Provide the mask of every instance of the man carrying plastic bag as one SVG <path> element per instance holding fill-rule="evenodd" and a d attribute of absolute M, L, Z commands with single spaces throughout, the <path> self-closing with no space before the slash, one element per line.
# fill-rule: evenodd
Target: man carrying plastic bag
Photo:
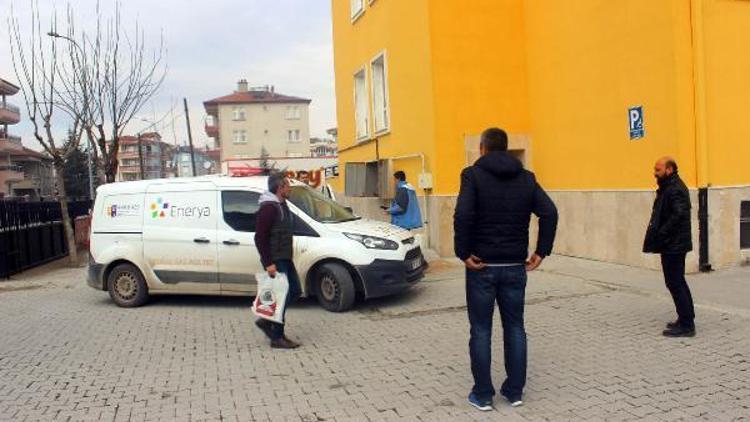
<path fill-rule="evenodd" d="M 293 215 L 290 211 L 286 202 L 290 192 L 289 181 L 281 174 L 272 174 L 268 180 L 268 192 L 263 193 L 259 199 L 260 207 L 256 215 L 256 223 L 255 244 L 259 252 L 262 264 L 268 274 L 264 277 L 258 277 L 258 293 L 252 309 L 259 318 L 255 325 L 262 330 L 271 341 L 271 348 L 290 349 L 298 348 L 300 344 L 288 339 L 285 334 L 285 314 L 287 305 L 294 302 L 302 293 L 298 275 L 293 263 Z"/>

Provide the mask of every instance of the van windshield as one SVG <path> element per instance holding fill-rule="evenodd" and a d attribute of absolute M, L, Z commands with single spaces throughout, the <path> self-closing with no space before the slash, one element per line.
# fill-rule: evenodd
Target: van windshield
<path fill-rule="evenodd" d="M 291 191 L 289 199 L 293 204 L 315 220 L 322 223 L 338 223 L 356 220 L 360 218 L 339 204 L 333 201 L 319 192 L 307 186 L 291 186 Z"/>

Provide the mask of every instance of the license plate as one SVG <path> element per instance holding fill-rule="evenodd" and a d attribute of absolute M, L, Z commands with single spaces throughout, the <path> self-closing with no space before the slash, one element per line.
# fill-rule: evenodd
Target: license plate
<path fill-rule="evenodd" d="M 422 265 L 422 260 L 421 258 L 417 258 L 412 260 L 411 260 L 409 264 L 410 270 L 413 271 L 419 269 Z"/>

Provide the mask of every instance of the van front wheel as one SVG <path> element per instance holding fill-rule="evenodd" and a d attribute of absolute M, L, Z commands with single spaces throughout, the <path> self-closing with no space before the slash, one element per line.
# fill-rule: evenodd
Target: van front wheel
<path fill-rule="evenodd" d="M 119 264 L 109 274 L 107 282 L 110 296 L 117 305 L 123 307 L 135 307 L 143 305 L 148 299 L 148 290 L 143 276 L 137 267 L 131 264 Z"/>
<path fill-rule="evenodd" d="M 322 307 L 329 311 L 336 312 L 343 312 L 349 310 L 353 305 L 355 301 L 355 286 L 351 275 L 345 267 L 339 264 L 333 263 L 329 263 L 321 266 L 317 273 L 315 286 L 317 298 Z"/>

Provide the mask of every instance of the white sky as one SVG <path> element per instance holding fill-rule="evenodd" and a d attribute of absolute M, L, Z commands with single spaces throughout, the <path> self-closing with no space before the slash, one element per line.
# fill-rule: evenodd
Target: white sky
<path fill-rule="evenodd" d="M 239 79 L 246 78 L 250 85 L 274 85 L 279 93 L 312 99 L 310 114 L 311 137 L 326 137 L 326 129 L 336 127 L 330 7 L 330 0 L 216 0 L 212 1 L 158 0 L 127 0 L 121 2 L 123 22 L 131 25 L 137 18 L 145 29 L 147 46 L 157 47 L 162 29 L 168 50 L 168 72 L 161 90 L 131 123 L 127 130 L 133 134 L 150 126 L 139 119 L 159 120 L 176 104 L 173 133 L 169 116 L 165 119 L 160 130 L 166 142 L 187 143 L 182 101 L 183 96 L 188 99 L 193 138 L 196 145 L 203 145 L 210 139 L 205 134 L 203 101 L 232 93 Z M 30 18 L 30 0 L 0 0 L 0 78 L 18 84 L 12 65 L 7 22 L 11 3 L 23 27 Z M 96 0 L 71 0 L 79 31 L 86 30 L 86 22 L 93 22 Z M 64 33 L 66 1 L 38 0 L 44 23 L 56 8 L 59 17 L 58 32 Z M 23 137 L 25 146 L 39 150 L 22 107 L 22 123 L 12 126 L 9 131 Z M 115 0 L 100 0 L 104 16 L 113 14 Z M 23 99 L 20 93 L 8 101 L 23 107 Z M 54 128 L 57 133 L 64 133 L 67 128 L 63 122 L 60 127 Z"/>

